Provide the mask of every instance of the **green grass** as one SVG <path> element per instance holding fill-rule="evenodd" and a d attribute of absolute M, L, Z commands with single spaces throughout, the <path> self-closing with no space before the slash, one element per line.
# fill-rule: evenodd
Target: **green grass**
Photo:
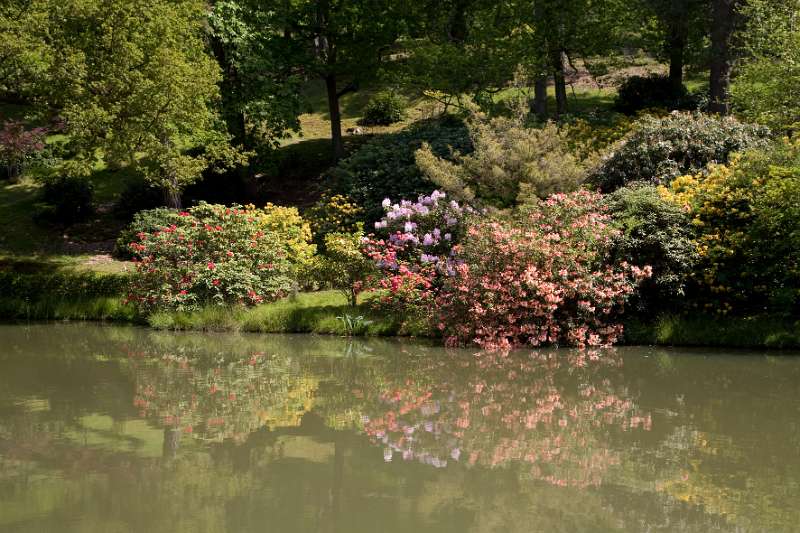
<path fill-rule="evenodd" d="M 742 318 L 699 315 L 689 316 L 663 315 L 651 323 L 644 323 L 633 318 L 626 323 L 625 343 L 632 345 L 703 346 L 754 348 L 769 348 L 792 349 L 800 348 L 800 321 L 793 321 L 789 319 L 770 317 L 758 317 Z"/>
<path fill-rule="evenodd" d="M 425 336 L 428 332 L 420 325 L 401 317 L 376 314 L 364 301 L 356 307 L 350 307 L 341 293 L 334 291 L 322 291 L 310 293 L 301 293 L 296 296 L 246 309 L 234 309 L 223 307 L 209 307 L 195 312 L 158 312 L 148 318 L 149 325 L 155 329 L 176 330 L 238 331 L 260 333 L 309 333 L 349 336 Z M 337 317 L 364 317 L 349 332 L 344 321 Z"/>
<path fill-rule="evenodd" d="M 0 319 L 15 321 L 46 321 L 55 320 L 133 322 L 137 321 L 136 313 L 131 306 L 124 305 L 121 296 L 102 296 L 104 297 L 72 298 L 49 298 L 33 301 L 16 298 L 10 299 L 0 298 Z"/>

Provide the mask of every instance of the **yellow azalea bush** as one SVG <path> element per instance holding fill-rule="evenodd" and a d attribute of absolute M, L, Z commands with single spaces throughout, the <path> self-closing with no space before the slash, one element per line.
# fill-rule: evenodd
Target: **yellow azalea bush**
<path fill-rule="evenodd" d="M 314 240 L 319 244 L 324 244 L 325 235 L 332 233 L 342 234 L 363 231 L 363 221 L 364 210 L 347 196 L 340 194 L 331 195 L 323 194 L 316 204 L 308 210 L 307 217 L 310 222 Z"/>
<path fill-rule="evenodd" d="M 246 207 L 247 212 L 255 217 L 259 225 L 279 236 L 288 249 L 290 261 L 300 268 L 307 266 L 316 252 L 316 247 L 312 242 L 311 224 L 302 217 L 296 207 L 288 207 L 275 205 L 268 202 L 263 208 L 258 208 L 251 204 Z"/>
<path fill-rule="evenodd" d="M 765 152 L 755 152 L 733 157 L 727 165 L 712 164 L 702 173 L 678 177 L 668 186 L 660 187 L 661 196 L 689 211 L 695 234 L 694 240 L 700 259 L 694 277 L 707 308 L 722 312 L 757 310 L 787 311 L 800 302 L 800 293 L 797 288 L 800 277 L 800 167 L 800 143 L 785 141 Z"/>

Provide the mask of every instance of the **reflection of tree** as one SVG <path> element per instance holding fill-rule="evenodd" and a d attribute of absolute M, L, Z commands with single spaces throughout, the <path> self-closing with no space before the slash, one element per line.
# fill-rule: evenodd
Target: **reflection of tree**
<path fill-rule="evenodd" d="M 385 460 L 390 461 L 395 457 L 441 467 L 453 461 L 496 467 L 515 462 L 530 465 L 529 476 L 557 485 L 587 486 L 600 484 L 603 472 L 620 461 L 620 454 L 610 447 L 611 442 L 603 436 L 612 430 L 650 430 L 652 418 L 638 410 L 626 389 L 612 384 L 612 380 L 597 373 L 613 371 L 620 360 L 611 353 L 566 356 L 540 352 L 524 356 L 518 354 L 506 357 L 485 354 L 477 358 L 429 358 L 416 372 L 427 376 L 424 384 L 409 379 L 389 384 L 373 392 L 375 396 L 364 417 L 364 430 L 375 441 L 385 445 Z"/>

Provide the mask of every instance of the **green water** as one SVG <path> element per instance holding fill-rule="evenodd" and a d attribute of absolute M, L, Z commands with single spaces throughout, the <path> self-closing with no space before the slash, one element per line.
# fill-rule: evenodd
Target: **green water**
<path fill-rule="evenodd" d="M 141 329 L 75 325 L 0 326 L 0 532 L 322 532 L 739 531 L 797 531 L 800 527 L 800 357 L 684 349 L 626 348 L 593 355 L 564 350 L 514 353 L 507 357 L 443 349 L 409 342 L 348 340 L 305 336 L 260 336 L 159 333 Z"/>

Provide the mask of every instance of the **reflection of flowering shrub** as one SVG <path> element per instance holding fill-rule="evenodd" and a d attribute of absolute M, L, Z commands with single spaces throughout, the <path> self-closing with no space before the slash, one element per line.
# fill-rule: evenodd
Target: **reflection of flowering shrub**
<path fill-rule="evenodd" d="M 365 414 L 363 421 L 365 430 L 372 440 L 385 446 L 384 459 L 391 462 L 396 456 L 442 468 L 452 461 L 497 468 L 510 462 L 529 463 L 532 477 L 557 485 L 581 486 L 598 485 L 608 467 L 619 463 L 619 456 L 602 439 L 612 430 L 651 429 L 651 416 L 640 412 L 624 390 L 615 388 L 610 379 L 586 379 L 621 363 L 615 355 L 579 352 L 570 358 L 540 353 L 524 357 L 516 355 L 509 357 L 485 355 L 480 358 L 430 359 L 425 370 L 431 385 L 421 386 L 408 381 L 388 386 L 377 394 L 377 412 Z"/>
<path fill-rule="evenodd" d="M 250 357 L 221 363 L 214 368 L 185 357 L 169 355 L 156 359 L 133 359 L 136 381 L 134 404 L 141 416 L 155 419 L 163 426 L 179 429 L 196 438 L 211 440 L 230 438 L 242 440 L 253 431 L 263 427 L 289 427 L 299 425 L 301 415 L 311 408 L 317 383 L 313 378 L 294 376 L 288 369 L 275 366 L 286 360 L 269 358 L 262 353 L 253 353 Z"/>
<path fill-rule="evenodd" d="M 608 264 L 607 257 L 615 231 L 597 193 L 582 192 L 554 195 L 520 214 L 517 218 L 480 222 L 471 227 L 455 256 L 459 261 L 438 297 L 439 327 L 453 343 L 474 341 L 487 348 L 503 348 L 526 344 L 535 345 L 565 343 L 573 345 L 600 345 L 614 343 L 623 328 L 614 319 L 640 280 L 650 275 L 650 268 L 639 269 L 626 263 Z"/>
<path fill-rule="evenodd" d="M 129 245 L 138 264 L 131 286 L 130 299 L 143 311 L 159 308 L 190 309 L 206 303 L 225 304 L 253 304 L 277 298 L 289 292 L 295 285 L 295 267 L 290 260 L 292 243 L 281 239 L 279 235 L 267 228 L 254 210 L 202 203 L 180 214 L 175 223 L 152 232 L 139 232 L 138 241 Z"/>

